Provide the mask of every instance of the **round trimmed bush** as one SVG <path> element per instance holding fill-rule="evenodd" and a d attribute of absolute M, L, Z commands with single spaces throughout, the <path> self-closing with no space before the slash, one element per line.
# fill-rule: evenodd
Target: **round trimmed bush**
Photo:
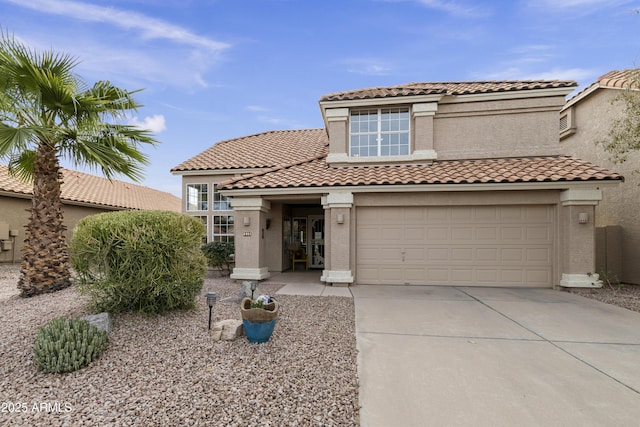
<path fill-rule="evenodd" d="M 77 274 L 77 285 L 81 293 L 88 294 L 94 310 L 116 313 L 130 311 L 148 313 L 162 313 L 169 310 L 195 307 L 195 298 L 201 291 L 206 271 L 206 260 L 200 248 L 202 235 L 206 232 L 204 226 L 199 219 L 183 214 L 165 211 L 119 211 L 86 217 L 79 222 L 70 241 L 71 264 Z"/>

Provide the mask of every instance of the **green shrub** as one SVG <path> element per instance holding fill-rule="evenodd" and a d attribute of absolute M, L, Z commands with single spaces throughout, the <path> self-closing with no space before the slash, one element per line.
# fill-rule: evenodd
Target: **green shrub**
<path fill-rule="evenodd" d="M 62 317 L 50 321 L 46 327 L 39 327 L 34 347 L 34 361 L 37 368 L 42 371 L 50 373 L 61 373 L 74 371 L 88 364 L 102 353 L 107 345 L 107 333 L 99 330 L 87 321 L 78 319 L 66 319 Z"/>
<path fill-rule="evenodd" d="M 235 250 L 233 242 L 219 242 L 217 241 L 208 243 L 202 246 L 202 250 L 208 261 L 209 265 L 216 268 L 221 272 L 225 270 L 230 273 L 231 269 L 232 259 Z"/>
<path fill-rule="evenodd" d="M 84 218 L 78 224 L 70 241 L 71 263 L 77 274 L 77 285 L 81 293 L 89 295 L 94 311 L 107 311 L 113 313 L 129 311 L 148 313 L 160 313 L 174 309 L 191 308 L 195 306 L 195 298 L 201 291 L 206 271 L 206 260 L 201 250 L 201 237 L 205 230 L 201 221 L 188 215 L 164 211 L 123 211 L 96 215 Z"/>

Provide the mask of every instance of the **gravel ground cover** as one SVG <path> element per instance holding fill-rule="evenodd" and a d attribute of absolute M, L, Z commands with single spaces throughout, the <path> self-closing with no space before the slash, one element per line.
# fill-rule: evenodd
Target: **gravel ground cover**
<path fill-rule="evenodd" d="M 600 288 L 580 288 L 572 289 L 571 292 L 581 295 L 585 297 L 598 300 L 602 302 L 622 307 L 633 311 L 640 312 L 640 285 L 611 284 L 611 285 L 606 284 Z"/>
<path fill-rule="evenodd" d="M 207 278 L 196 310 L 175 312 L 164 316 L 119 315 L 114 317 L 109 346 L 104 354 L 90 366 L 69 374 L 60 375 L 40 373 L 33 365 L 32 350 L 37 328 L 58 316 L 74 317 L 88 314 L 86 300 L 72 288 L 23 300 L 17 296 L 18 265 L 0 265 L 0 426 L 141 426 L 188 425 L 237 426 L 359 426 L 354 310 L 352 299 L 335 297 L 279 296 L 281 311 L 279 322 L 270 341 L 265 344 L 250 344 L 243 338 L 230 342 L 213 342 L 207 332 L 208 309 L 203 295 L 214 290 L 222 297 L 235 295 L 239 287 L 230 280 L 210 274 Z M 606 285 L 598 289 L 574 289 L 570 292 L 640 312 L 640 285 Z M 218 303 L 214 310 L 214 319 L 239 318 L 238 304 Z M 261 285 L 263 292 L 274 295 L 279 285 Z"/>
<path fill-rule="evenodd" d="M 32 350 L 37 328 L 58 316 L 74 317 L 87 314 L 86 301 L 72 288 L 23 300 L 15 294 L 17 267 L 0 267 L 0 426 L 166 426 L 170 425 L 253 426 L 358 426 L 358 387 L 353 299 L 336 297 L 280 296 L 281 312 L 272 339 L 264 344 L 251 344 L 243 337 L 233 341 L 214 342 L 209 337 L 207 328 L 208 312 L 204 296 L 206 292 L 215 291 L 222 297 L 235 295 L 240 287 L 227 278 L 207 277 L 197 309 L 177 312 L 162 316 L 121 315 L 115 316 L 107 350 L 89 366 L 78 371 L 62 375 L 40 373 L 33 364 Z M 214 319 L 240 318 L 238 304 L 218 302 L 214 309 Z M 262 285 L 262 292 L 274 295 L 279 285 Z"/>

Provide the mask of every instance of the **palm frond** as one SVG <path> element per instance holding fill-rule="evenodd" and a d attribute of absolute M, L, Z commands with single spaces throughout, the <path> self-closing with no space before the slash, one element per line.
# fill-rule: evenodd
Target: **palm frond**
<path fill-rule="evenodd" d="M 9 172 L 12 176 L 25 183 L 30 183 L 33 181 L 35 168 L 36 154 L 35 150 L 24 150 L 19 155 L 11 157 L 7 166 Z"/>
<path fill-rule="evenodd" d="M 20 152 L 28 148 L 30 142 L 33 142 L 39 129 L 28 127 L 16 127 L 10 126 L 0 121 L 0 156 L 6 156 L 13 152 Z"/>

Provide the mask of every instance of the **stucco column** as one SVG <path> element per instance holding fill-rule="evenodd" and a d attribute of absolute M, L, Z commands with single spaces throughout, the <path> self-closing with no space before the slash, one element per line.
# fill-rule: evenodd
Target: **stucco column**
<path fill-rule="evenodd" d="M 334 108 L 332 109 L 327 109 L 325 115 L 327 122 L 328 133 L 330 145 L 329 152 L 326 161 L 330 164 L 334 162 L 347 162 L 349 157 L 348 151 L 349 147 L 348 128 L 349 108 Z"/>
<path fill-rule="evenodd" d="M 350 192 L 335 192 L 327 195 L 322 200 L 325 211 L 325 269 L 321 277 L 321 281 L 337 286 L 347 286 L 354 281 L 350 266 L 351 232 L 351 215 L 353 204 L 353 194 Z"/>
<path fill-rule="evenodd" d="M 561 192 L 561 202 L 562 206 L 561 217 L 563 234 L 562 257 L 562 278 L 559 284 L 564 287 L 601 287 L 602 283 L 595 271 L 595 207 L 601 199 L 602 195 L 600 189 L 571 189 Z"/>
<path fill-rule="evenodd" d="M 437 102 L 414 104 L 412 107 L 412 115 L 414 123 L 414 130 L 413 134 L 414 148 L 413 155 L 424 159 L 436 159 L 437 155 L 434 146 L 434 127 L 433 122 L 438 106 Z"/>
<path fill-rule="evenodd" d="M 271 203 L 259 197 L 234 197 L 231 202 L 234 210 L 235 220 L 235 266 L 230 277 L 237 280 L 262 280 L 270 277 L 267 265 L 265 233 L 266 223 L 266 214 L 270 211 Z"/>

